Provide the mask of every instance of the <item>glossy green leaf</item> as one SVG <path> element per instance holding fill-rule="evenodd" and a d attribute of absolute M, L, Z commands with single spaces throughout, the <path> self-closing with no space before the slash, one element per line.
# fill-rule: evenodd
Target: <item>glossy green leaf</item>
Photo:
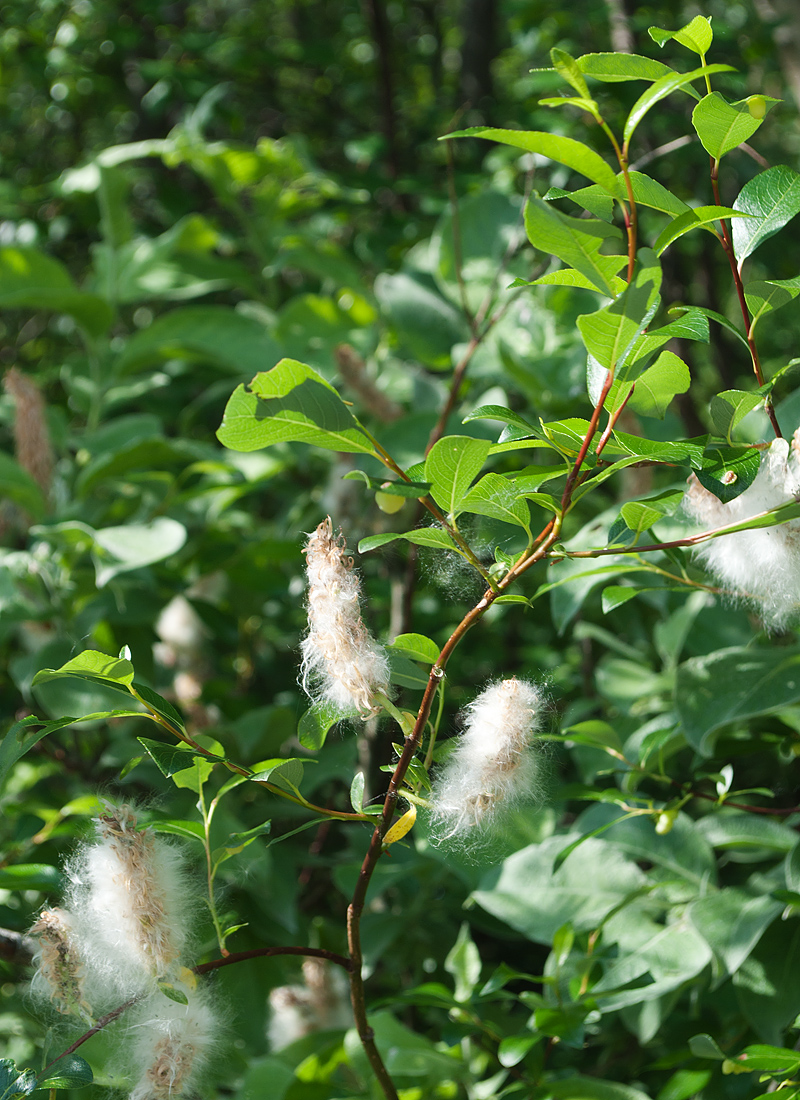
<path fill-rule="evenodd" d="M 702 467 L 697 472 L 698 479 L 704 487 L 715 494 L 723 503 L 727 503 L 738 496 L 753 483 L 760 467 L 760 453 L 753 448 L 718 446 L 710 446 L 704 456 Z"/>
<path fill-rule="evenodd" d="M 462 500 L 459 511 L 482 515 L 521 527 L 526 531 L 530 531 L 530 511 L 515 482 L 495 473 L 486 473 Z"/>
<path fill-rule="evenodd" d="M 368 537 L 361 540 L 358 546 L 359 553 L 365 553 L 388 544 L 398 539 L 402 539 L 417 545 L 432 548 L 450 550 L 457 550 L 456 545 L 445 531 L 435 527 L 429 527 L 416 529 L 403 533 L 387 533 Z"/>
<path fill-rule="evenodd" d="M 614 198 L 598 185 L 591 185 L 571 192 L 561 188 L 551 187 L 542 197 L 543 201 L 551 201 L 561 198 L 566 198 L 574 202 L 585 210 L 607 222 L 611 222 L 614 210 Z M 554 101 L 541 101 L 547 105 Z"/>
<path fill-rule="evenodd" d="M 762 123 L 766 113 L 759 113 L 758 117 L 753 113 L 749 99 L 730 103 L 717 91 L 705 96 L 695 108 L 692 117 L 692 123 L 704 148 L 717 163 L 725 154 L 749 139 L 758 129 Z M 767 110 L 778 101 L 770 98 L 759 97 L 765 100 Z"/>
<path fill-rule="evenodd" d="M 800 1067 L 800 1055 L 797 1051 L 765 1044 L 754 1044 L 745 1048 L 734 1060 L 753 1071 L 775 1074 L 795 1074 Z"/>
<path fill-rule="evenodd" d="M 134 681 L 132 686 L 140 700 L 158 715 L 163 718 L 177 730 L 181 731 L 185 729 L 185 720 L 179 711 L 174 705 L 148 686 Z"/>
<path fill-rule="evenodd" d="M 800 275 L 786 280 L 756 280 L 749 282 L 745 288 L 745 299 L 751 314 L 750 331 L 751 337 L 759 320 L 767 314 L 794 300 L 800 292 Z"/>
<path fill-rule="evenodd" d="M 578 67 L 583 74 L 599 81 L 612 83 L 639 79 L 653 81 L 670 74 L 672 70 L 664 64 L 653 59 L 640 55 L 617 52 L 611 53 L 588 53 L 576 59 Z"/>
<path fill-rule="evenodd" d="M 614 171 L 602 157 L 584 144 L 571 138 L 538 131 L 523 131 L 477 126 L 445 135 L 441 140 L 448 140 L 455 137 L 478 137 L 491 140 L 543 156 L 562 164 L 585 176 L 614 194 L 616 179 Z"/>
<path fill-rule="evenodd" d="M 472 482 L 479 473 L 489 454 L 490 445 L 488 441 L 466 436 L 451 435 L 440 439 L 431 449 L 425 461 L 425 480 L 431 483 L 431 494 L 438 505 L 451 515 L 457 515 L 462 501 L 467 493 Z"/>
<path fill-rule="evenodd" d="M 587 100 L 591 98 L 582 72 L 575 59 L 565 51 L 554 47 L 550 52 L 551 61 L 556 72 L 573 87 L 579 96 Z"/>
<path fill-rule="evenodd" d="M 726 390 L 712 397 L 709 408 L 714 425 L 720 435 L 724 436 L 730 443 L 732 431 L 743 418 L 756 408 L 763 404 L 764 398 L 761 394 L 737 390 Z"/>
<path fill-rule="evenodd" d="M 37 1088 L 60 1089 L 76 1089 L 92 1083 L 94 1079 L 91 1067 L 87 1061 L 76 1055 L 72 1054 L 60 1058 L 51 1069 L 43 1073 L 37 1080 Z"/>
<path fill-rule="evenodd" d="M 27 1096 L 37 1088 L 37 1078 L 35 1072 L 31 1069 L 19 1070 L 13 1060 L 2 1058 L 0 1062 L 0 1100 L 16 1100 L 20 1097 Z"/>
<path fill-rule="evenodd" d="M 61 889 L 63 885 L 63 878 L 61 872 L 55 867 L 44 864 L 13 864 L 0 868 L 0 889 L 15 890 L 45 890 L 52 891 Z"/>
<path fill-rule="evenodd" d="M 667 516 L 673 515 L 681 503 L 684 495 L 683 489 L 677 490 L 668 490 L 642 500 L 630 501 L 622 505 L 620 512 L 620 518 L 635 535 L 637 539 L 655 523 Z"/>
<path fill-rule="evenodd" d="M 662 48 L 667 41 L 674 40 L 701 56 L 707 53 L 713 41 L 713 33 L 711 27 L 711 19 L 698 15 L 678 31 L 671 32 L 655 27 L 648 28 L 648 32 L 653 40 Z"/>
<path fill-rule="evenodd" d="M 32 682 L 34 686 L 52 679 L 65 676 L 74 676 L 119 685 L 128 693 L 128 688 L 133 683 L 134 669 L 129 659 L 112 657 L 98 651 L 86 650 L 57 669 L 43 669 L 35 675 Z"/>
<path fill-rule="evenodd" d="M 765 649 L 732 647 L 693 658 L 678 667 L 675 691 L 675 702 L 687 741 L 705 757 L 712 751 L 715 732 L 726 725 L 743 721 L 758 715 L 771 713 L 800 702 L 800 649 Z"/>
<path fill-rule="evenodd" d="M 363 771 L 356 771 L 353 778 L 350 789 L 350 800 L 351 806 L 354 812 L 359 814 L 363 812 L 363 800 L 365 788 L 365 779 Z"/>
<path fill-rule="evenodd" d="M 316 702 L 302 715 L 299 721 L 297 730 L 299 742 L 303 747 L 312 751 L 317 751 L 322 748 L 331 728 L 342 719 L 342 710 L 325 702 Z"/>
<path fill-rule="evenodd" d="M 749 346 L 743 333 L 725 316 L 713 310 L 703 307 L 674 306 L 669 310 L 670 314 L 679 314 L 681 320 L 690 323 L 695 319 L 708 318 L 715 321 L 736 337 L 749 353 Z M 738 219 L 732 224 L 741 224 Z"/>
<path fill-rule="evenodd" d="M 598 289 L 594 282 L 581 273 L 571 268 L 563 268 L 547 274 L 527 285 L 562 286 L 592 290 Z M 624 291 L 626 284 L 625 280 L 616 275 L 612 275 L 609 281 L 610 289 L 607 293 L 609 297 L 614 297 Z"/>
<path fill-rule="evenodd" d="M 697 228 L 707 228 L 713 223 L 720 220 L 741 217 L 741 213 L 727 207 L 717 206 L 703 206 L 688 210 L 672 221 L 661 233 L 655 243 L 654 247 L 657 254 L 661 255 L 670 244 L 680 237 Z"/>
<path fill-rule="evenodd" d="M 198 759 L 206 764 L 210 763 L 205 756 L 183 745 L 176 745 L 140 737 L 137 738 L 164 776 L 169 778 L 178 773 L 192 768 Z"/>
<path fill-rule="evenodd" d="M 0 306 L 13 309 L 43 310 L 66 314 L 71 317 L 92 336 L 102 336 L 112 324 L 114 315 L 111 306 L 101 297 L 78 290 L 74 285 L 66 269 L 56 260 L 31 248 L 2 247 L 0 251 Z"/>
<path fill-rule="evenodd" d="M 717 72 L 733 71 L 731 66 L 715 64 L 697 68 L 686 73 L 672 73 L 661 77 L 653 83 L 649 89 L 641 95 L 632 108 L 625 123 L 623 134 L 626 148 L 639 124 L 648 112 L 658 103 L 669 95 L 694 81 Z"/>
<path fill-rule="evenodd" d="M 400 651 L 412 658 L 433 665 L 439 660 L 440 648 L 429 637 L 416 633 L 406 633 L 397 636 L 389 647 Z"/>
<path fill-rule="evenodd" d="M 394 480 L 388 481 L 384 478 L 370 476 L 361 470 L 352 470 L 345 474 L 343 479 L 361 481 L 373 490 L 404 498 L 417 499 L 427 496 L 430 489 L 430 483 L 424 482 L 408 482 L 400 480 Z"/>
<path fill-rule="evenodd" d="M 621 242 L 621 235 L 618 229 L 600 220 L 574 218 L 562 213 L 540 199 L 533 197 L 528 202 L 525 209 L 525 226 L 528 237 L 534 247 L 548 254 L 555 255 L 566 264 L 584 275 L 595 288 L 610 297 L 615 295 L 614 276 L 627 261 L 624 255 L 609 256 L 601 253 L 602 246 L 608 241 Z"/>
<path fill-rule="evenodd" d="M 631 282 L 624 292 L 609 305 L 598 311 L 578 318 L 578 328 L 589 353 L 605 370 L 618 371 L 623 367 L 636 340 L 654 314 L 660 301 L 661 268 L 655 255 L 650 249 L 641 249 L 638 254 L 637 262 Z"/>
<path fill-rule="evenodd" d="M 676 395 L 687 392 L 692 382 L 687 364 L 671 351 L 664 350 L 649 368 L 636 378 L 634 391 L 628 402 L 628 407 L 643 415 L 663 419 L 668 406 Z"/>
<path fill-rule="evenodd" d="M 252 451 L 280 442 L 297 441 L 344 453 L 373 453 L 373 446 L 334 388 L 311 368 L 294 360 L 282 359 L 272 370 L 256 374 L 248 388 L 240 385 L 229 400 L 217 436 L 223 445 L 239 451 Z"/>
<path fill-rule="evenodd" d="M 740 268 L 746 258 L 754 252 L 762 242 L 776 233 L 800 211 L 800 174 L 787 166 L 779 165 L 765 170 L 746 183 L 733 203 L 734 209 L 750 214 L 750 219 L 738 219 L 731 224 L 734 250 Z"/>
<path fill-rule="evenodd" d="M 629 175 L 636 203 L 677 217 L 689 209 L 686 204 L 660 183 L 642 172 L 632 170 Z M 618 197 L 626 197 L 627 193 L 625 189 L 622 176 L 618 175 Z"/>

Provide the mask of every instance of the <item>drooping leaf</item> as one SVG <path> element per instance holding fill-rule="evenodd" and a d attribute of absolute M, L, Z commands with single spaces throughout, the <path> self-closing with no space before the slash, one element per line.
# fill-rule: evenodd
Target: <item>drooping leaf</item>
<path fill-rule="evenodd" d="M 249 388 L 239 386 L 227 404 L 222 424 L 216 433 L 221 443 L 233 450 L 250 451 L 285 441 L 297 441 L 340 452 L 374 454 L 374 448 L 357 421 L 332 386 L 311 368 L 294 360 L 282 359 L 272 370 L 255 375 Z"/>
<path fill-rule="evenodd" d="M 365 553 L 388 544 L 398 539 L 402 539 L 417 545 L 433 548 L 449 550 L 457 550 L 456 545 L 444 530 L 434 527 L 415 529 L 407 532 L 399 533 L 385 533 L 380 535 L 370 536 L 361 540 L 358 546 L 359 553 Z"/>
<path fill-rule="evenodd" d="M 169 778 L 180 772 L 191 769 L 198 760 L 206 764 L 214 763 L 204 756 L 184 745 L 176 745 L 140 737 L 137 738 L 164 776 Z"/>
<path fill-rule="evenodd" d="M 618 229 L 600 220 L 579 219 L 563 214 L 541 199 L 532 197 L 525 208 L 525 227 L 529 239 L 534 246 L 544 252 L 556 256 L 569 266 L 583 274 L 595 288 L 610 297 L 616 294 L 613 278 L 626 262 L 626 256 L 610 256 L 602 254 L 600 250 L 606 241 L 621 241 L 621 235 Z"/>
<path fill-rule="evenodd" d="M 37 1083 L 37 1088 L 60 1089 L 76 1089 L 92 1083 L 94 1079 L 91 1067 L 84 1059 L 73 1054 L 59 1058 L 55 1065 L 39 1077 Z"/>
<path fill-rule="evenodd" d="M 429 638 L 416 632 L 397 635 L 389 648 L 400 650 L 409 657 L 430 664 L 436 664 L 440 654 L 440 648 Z"/>
<path fill-rule="evenodd" d="M 606 370 L 618 372 L 623 367 L 635 341 L 654 314 L 660 301 L 661 267 L 654 253 L 649 249 L 640 249 L 632 281 L 623 293 L 609 305 L 596 312 L 578 317 L 578 326 L 589 354 Z"/>
<path fill-rule="evenodd" d="M 732 223 L 733 247 L 740 269 L 745 259 L 753 253 L 763 241 L 775 234 L 800 211 L 800 174 L 787 166 L 779 165 L 765 170 L 746 183 L 733 203 L 734 209 L 750 214 L 750 219 L 738 219 Z"/>
<path fill-rule="evenodd" d="M 448 140 L 455 137 L 479 137 L 516 147 L 561 163 L 585 176 L 614 194 L 616 179 L 614 171 L 602 157 L 584 144 L 571 138 L 538 131 L 521 131 L 480 126 L 445 135 L 441 140 Z"/>
<path fill-rule="evenodd" d="M 301 717 L 298 724 L 298 739 L 303 747 L 312 751 L 317 751 L 323 747 L 328 733 L 333 726 L 342 718 L 342 711 L 324 702 L 316 702 Z"/>

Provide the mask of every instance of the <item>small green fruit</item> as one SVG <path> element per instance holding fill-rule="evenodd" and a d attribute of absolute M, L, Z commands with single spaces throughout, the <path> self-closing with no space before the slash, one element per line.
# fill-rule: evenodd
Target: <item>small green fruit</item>
<path fill-rule="evenodd" d="M 399 512 L 403 507 L 405 503 L 405 498 L 403 497 L 379 490 L 376 493 L 375 499 L 378 506 L 381 511 L 387 514 L 393 514 Z"/>
<path fill-rule="evenodd" d="M 766 113 L 766 98 L 762 95 L 752 95 L 746 100 L 751 116 L 756 119 L 763 119 Z"/>

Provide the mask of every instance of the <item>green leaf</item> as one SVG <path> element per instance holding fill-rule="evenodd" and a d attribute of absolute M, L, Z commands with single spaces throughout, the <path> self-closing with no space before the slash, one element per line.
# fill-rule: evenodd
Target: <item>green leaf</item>
<path fill-rule="evenodd" d="M 354 775 L 350 789 L 350 800 L 353 811 L 359 814 L 363 812 L 363 800 L 365 788 L 365 777 L 363 771 L 357 771 Z"/>
<path fill-rule="evenodd" d="M 693 925 L 704 938 L 724 966 L 727 974 L 734 974 L 750 954 L 768 926 L 779 916 L 783 908 L 782 903 L 767 896 L 752 896 L 743 890 L 735 888 L 725 888 L 693 901 L 688 910 L 688 915 Z"/>
<path fill-rule="evenodd" d="M 565 80 L 577 91 L 579 96 L 587 100 L 591 99 L 587 85 L 582 72 L 575 59 L 564 50 L 553 48 L 550 52 L 550 58 L 555 69 L 561 77 Z"/>
<path fill-rule="evenodd" d="M 399 650 L 414 659 L 433 665 L 437 663 L 440 653 L 440 648 L 429 638 L 423 635 L 415 633 L 406 633 L 397 636 L 388 648 Z"/>
<path fill-rule="evenodd" d="M 134 524 L 98 529 L 94 531 L 96 580 L 97 588 L 103 588 L 110 580 L 119 575 L 163 560 L 178 552 L 186 542 L 187 530 L 183 524 L 167 516 L 159 516 L 148 523 Z"/>
<path fill-rule="evenodd" d="M 639 251 L 633 278 L 624 292 L 611 304 L 591 314 L 584 315 L 578 318 L 578 328 L 589 353 L 605 369 L 613 372 L 623 367 L 635 342 L 657 309 L 660 301 L 661 268 L 653 251 L 645 248 Z"/>
<path fill-rule="evenodd" d="M 619 82 L 639 79 L 654 81 L 674 71 L 664 64 L 647 57 L 635 54 L 619 53 L 599 53 L 585 54 L 577 59 L 577 66 L 584 75 L 603 82 Z"/>
<path fill-rule="evenodd" d="M 61 872 L 55 867 L 44 864 L 16 864 L 0 868 L 0 889 L 15 890 L 56 890 L 63 888 L 63 878 Z"/>
<path fill-rule="evenodd" d="M 727 1056 L 722 1052 L 713 1038 L 706 1034 L 699 1034 L 689 1038 L 689 1048 L 693 1056 L 699 1058 L 707 1058 L 721 1061 L 725 1060 Z"/>
<path fill-rule="evenodd" d="M 401 272 L 393 275 L 382 274 L 375 279 L 375 294 L 400 343 L 400 350 L 430 368 L 449 371 L 452 364 L 452 346 L 469 340 L 469 330 L 460 310 L 428 286 L 407 274 Z"/>
<path fill-rule="evenodd" d="M 226 844 L 212 851 L 212 862 L 215 867 L 243 851 L 247 847 L 259 838 L 268 835 L 271 831 L 272 825 L 271 820 L 268 820 L 249 830 L 230 834 Z"/>
<path fill-rule="evenodd" d="M 662 48 L 666 42 L 673 39 L 699 55 L 703 56 L 708 52 L 713 40 L 713 33 L 711 27 L 711 19 L 698 15 L 678 31 L 671 32 L 655 27 L 648 28 L 648 32 L 653 40 Z"/>
<path fill-rule="evenodd" d="M 33 677 L 32 686 L 60 677 L 71 676 L 118 685 L 124 689 L 126 694 L 133 681 L 134 669 L 130 661 L 123 658 L 111 657 L 99 651 L 86 650 L 57 669 L 42 669 Z"/>
<path fill-rule="evenodd" d="M 673 515 L 681 503 L 684 495 L 683 489 L 677 490 L 668 490 L 650 497 L 635 501 L 630 501 L 621 506 L 620 518 L 630 530 L 634 532 L 636 539 L 645 531 L 665 516 Z"/>
<path fill-rule="evenodd" d="M 549 1082 L 546 1087 L 548 1095 L 552 1095 L 557 1100 L 648 1100 L 647 1094 L 631 1086 L 613 1081 L 605 1081 L 595 1077 L 585 1077 L 579 1075 Z"/>
<path fill-rule="evenodd" d="M 704 448 L 707 437 L 700 437 L 699 441 L 692 440 L 669 442 L 651 440 L 619 431 L 614 431 L 614 438 L 625 452 L 645 460 L 682 465 L 689 465 L 695 470 L 700 469 L 704 461 L 703 456 Z"/>
<path fill-rule="evenodd" d="M 703 939 L 684 918 L 666 926 L 647 919 L 642 912 L 638 916 L 634 949 L 626 953 L 621 942 L 619 957 L 609 965 L 600 980 L 592 987 L 592 996 L 599 998 L 604 1012 L 658 998 L 682 985 L 705 969 L 712 957 L 711 950 Z M 620 918 L 622 923 L 628 915 L 623 913 Z"/>
<path fill-rule="evenodd" d="M 555 873 L 552 868 L 561 851 L 577 838 L 572 834 L 554 836 L 525 848 L 506 859 L 501 866 L 490 871 L 482 877 L 479 889 L 471 895 L 481 907 L 533 941 L 550 946 L 557 930 L 569 920 L 577 932 L 596 929 L 605 916 L 645 882 L 644 876 L 638 867 L 601 839 L 589 838 L 573 851 Z"/>
<path fill-rule="evenodd" d="M 361 470 L 352 470 L 344 475 L 343 480 L 357 480 L 361 481 L 373 490 L 404 498 L 417 499 L 427 496 L 430 489 L 430 484 L 426 482 L 408 482 L 400 480 L 387 481 L 383 478 L 372 477 Z"/>
<path fill-rule="evenodd" d="M 768 859 L 792 851 L 796 843 L 796 835 L 791 828 L 771 818 L 730 808 L 725 808 L 708 815 L 697 826 L 699 832 L 710 845 L 727 852 L 732 856 L 738 852 L 746 854 L 753 852 L 766 853 Z"/>
<path fill-rule="evenodd" d="M 543 197 L 543 201 L 551 201 L 561 198 L 567 198 L 606 222 L 612 222 L 614 207 L 614 198 L 598 185 L 591 185 L 571 192 L 560 188 L 550 187 Z M 537 281 L 528 285 L 536 285 Z M 540 101 L 547 104 L 549 101 Z"/>
<path fill-rule="evenodd" d="M 689 323 L 703 317 L 712 319 L 732 333 L 743 345 L 749 353 L 749 346 L 746 338 L 740 330 L 725 316 L 713 310 L 703 307 L 681 306 L 670 307 L 669 314 L 679 314 L 681 320 Z M 732 224 L 741 224 L 738 220 Z"/>
<path fill-rule="evenodd" d="M 204 844 L 205 836 L 203 827 L 201 823 L 188 820 L 167 819 L 153 821 L 150 826 L 154 831 L 172 835 L 180 836 L 184 838 L 197 840 Z"/>
<path fill-rule="evenodd" d="M 46 310 L 69 315 L 91 336 L 101 336 L 110 328 L 114 317 L 113 310 L 103 298 L 77 290 L 66 269 L 58 261 L 33 249 L 5 247 L 0 249 L 0 305 L 10 309 Z"/>
<path fill-rule="evenodd" d="M 451 435 L 438 440 L 431 449 L 425 461 L 425 480 L 431 483 L 431 494 L 438 505 L 451 515 L 457 515 L 461 503 L 474 479 L 480 471 L 488 456 L 491 445 L 489 441 L 466 436 Z"/>
<path fill-rule="evenodd" d="M 681 719 L 687 741 L 703 756 L 711 755 L 715 732 L 728 724 L 744 721 L 755 716 L 775 712 L 800 701 L 800 649 L 791 648 L 765 649 L 732 647 L 691 659 L 678 667 L 675 691 L 676 708 Z"/>
<path fill-rule="evenodd" d="M 479 952 L 471 937 L 469 924 L 465 921 L 461 924 L 456 942 L 446 957 L 444 963 L 445 970 L 455 978 L 455 999 L 459 1002 L 468 1002 L 480 979 L 482 964 Z"/>
<path fill-rule="evenodd" d="M 506 1036 L 499 1042 L 497 1059 L 503 1067 L 510 1068 L 519 1064 L 525 1057 L 532 1047 L 543 1040 L 544 1034 L 531 1034 L 529 1032 L 522 1035 Z"/>
<path fill-rule="evenodd" d="M 185 731 L 185 722 L 183 717 L 175 706 L 148 686 L 135 681 L 131 684 L 138 697 L 178 731 Z"/>
<path fill-rule="evenodd" d="M 518 526 L 530 533 L 530 513 L 528 505 L 514 481 L 494 473 L 486 473 L 461 501 L 460 511 L 482 515 Z"/>
<path fill-rule="evenodd" d="M 659 102 L 669 95 L 694 81 L 711 74 L 733 70 L 732 66 L 715 64 L 697 68 L 686 73 L 671 73 L 656 80 L 648 90 L 641 95 L 632 108 L 625 123 L 623 135 L 626 149 L 636 128 L 648 112 Z"/>
<path fill-rule="evenodd" d="M 30 1069 L 19 1071 L 13 1060 L 2 1058 L 0 1062 L 0 1100 L 16 1100 L 20 1097 L 29 1095 L 37 1086 L 37 1080 L 35 1072 Z"/>
<path fill-rule="evenodd" d="M 754 1071 L 776 1074 L 796 1073 L 800 1066 L 800 1055 L 797 1051 L 765 1044 L 755 1044 L 747 1047 L 736 1057 L 735 1062 L 740 1062 L 747 1068 Z"/>
<path fill-rule="evenodd" d="M 723 436 L 731 443 L 731 432 L 743 418 L 756 408 L 763 404 L 764 399 L 762 394 L 736 390 L 726 390 L 712 397 L 709 407 L 713 423 L 719 434 Z"/>
<path fill-rule="evenodd" d="M 239 377 L 257 373 L 265 364 L 280 359 L 280 349 L 260 322 L 226 306 L 207 304 L 173 310 L 156 318 L 149 326 L 135 333 L 129 340 L 116 362 L 116 370 L 122 375 L 153 367 L 168 359 L 180 358 L 210 362 Z"/>
<path fill-rule="evenodd" d="M 164 981 L 159 981 L 157 984 L 161 993 L 174 1002 L 183 1005 L 188 1005 L 188 998 L 186 993 L 176 987 L 171 983 Z"/>
<path fill-rule="evenodd" d="M 320 702 L 313 704 L 301 717 L 298 724 L 298 740 L 303 747 L 312 751 L 317 751 L 323 747 L 328 733 L 335 724 L 342 719 L 342 711 L 328 703 Z"/>
<path fill-rule="evenodd" d="M 540 428 L 532 423 L 523 416 L 503 406 L 493 405 L 486 405 L 476 408 L 461 421 L 465 423 L 482 419 L 495 420 L 508 425 L 510 430 L 504 431 L 502 439 L 514 438 L 518 439 L 541 435 Z"/>
<path fill-rule="evenodd" d="M 187 747 L 174 745 L 145 738 L 137 738 L 165 777 L 169 778 L 178 773 L 193 768 L 195 762 L 199 760 L 210 765 L 211 761 L 203 755 Z"/>
<path fill-rule="evenodd" d="M 307 758 L 277 758 L 261 762 L 254 766 L 254 773 L 249 778 L 254 782 L 266 782 L 283 787 L 293 793 L 297 793 L 303 777 L 304 765 L 317 762 Z"/>
<path fill-rule="evenodd" d="M 606 241 L 621 242 L 621 235 L 618 229 L 600 220 L 573 218 L 560 212 L 541 199 L 532 196 L 525 207 L 525 227 L 529 240 L 534 247 L 548 254 L 555 255 L 566 264 L 584 275 L 595 288 L 612 298 L 616 292 L 613 280 L 617 272 L 627 262 L 624 255 L 610 256 L 601 254 L 601 249 Z"/>
<path fill-rule="evenodd" d="M 754 448 L 728 447 L 710 445 L 704 457 L 702 468 L 696 471 L 696 475 L 703 486 L 714 494 L 722 503 L 727 503 L 738 496 L 753 483 L 760 467 L 760 452 Z"/>
<path fill-rule="evenodd" d="M 768 313 L 780 308 L 784 305 L 795 299 L 800 292 L 800 275 L 786 280 L 779 280 L 751 281 L 745 288 L 745 298 L 751 314 L 750 335 L 753 335 L 756 325 L 761 318 Z"/>
<path fill-rule="evenodd" d="M 663 419 L 667 408 L 675 395 L 688 392 L 691 382 L 689 369 L 686 363 L 671 351 L 665 350 L 659 355 L 658 359 L 635 380 L 635 390 L 628 402 L 628 407 L 642 415 Z"/>
<path fill-rule="evenodd" d="M 565 286 L 597 291 L 597 287 L 593 281 L 574 269 L 570 268 L 563 268 L 547 274 L 535 280 L 531 283 L 517 283 L 511 285 L 540 285 Z M 609 296 L 614 297 L 623 291 L 627 285 L 624 279 L 614 275 L 609 279 L 612 292 Z"/>
<path fill-rule="evenodd" d="M 227 404 L 222 424 L 217 433 L 220 442 L 233 450 L 252 451 L 280 442 L 291 441 L 303 442 L 338 452 L 374 454 L 373 446 L 334 388 L 311 368 L 294 360 L 282 359 L 272 370 L 256 374 L 248 388 L 239 385 Z"/>
<path fill-rule="evenodd" d="M 695 108 L 692 117 L 693 125 L 705 149 L 717 163 L 728 152 L 736 148 L 751 137 L 761 125 L 767 110 L 779 100 L 759 96 L 766 104 L 766 110 L 758 117 L 753 114 L 750 98 L 729 104 L 719 92 L 714 92 L 705 96 Z"/>
<path fill-rule="evenodd" d="M 46 502 L 41 488 L 31 475 L 16 462 L 10 455 L 0 451 L 0 498 L 17 505 L 29 514 L 35 522 L 43 519 L 47 510 Z"/>
<path fill-rule="evenodd" d="M 91 1067 L 84 1059 L 74 1054 L 59 1058 L 55 1065 L 37 1079 L 37 1090 L 46 1087 L 50 1089 L 63 1089 L 79 1088 L 92 1083 L 94 1079 Z"/>
<path fill-rule="evenodd" d="M 630 171 L 629 176 L 636 203 L 677 217 L 689 209 L 686 204 L 665 187 L 645 174 L 637 171 Z M 623 178 L 621 173 L 618 177 L 618 197 L 626 197 L 627 193 L 624 187 Z"/>
<path fill-rule="evenodd" d="M 792 219 L 800 210 L 800 174 L 787 166 L 779 165 L 765 170 L 745 184 L 733 204 L 734 209 L 750 214 L 751 219 L 737 219 L 732 225 L 733 246 L 740 270 L 745 259 L 755 251 L 764 240 L 768 239 Z"/>
<path fill-rule="evenodd" d="M 387 533 L 368 537 L 361 540 L 358 546 L 359 553 L 365 553 L 383 546 L 401 538 L 416 545 L 453 551 L 458 549 L 446 532 L 438 528 L 428 527 L 401 533 Z"/>
<path fill-rule="evenodd" d="M 481 137 L 537 154 L 562 164 L 584 175 L 614 195 L 616 190 L 616 177 L 614 171 L 602 157 L 584 144 L 570 138 L 539 131 L 523 131 L 478 126 L 446 135 L 439 140 L 448 140 L 455 137 Z"/>
<path fill-rule="evenodd" d="M 742 217 L 742 213 L 728 207 L 716 206 L 703 206 L 688 210 L 676 218 L 666 226 L 657 239 L 654 246 L 656 253 L 660 256 L 671 243 L 680 237 L 697 228 L 706 228 L 712 223 L 721 219 Z"/>

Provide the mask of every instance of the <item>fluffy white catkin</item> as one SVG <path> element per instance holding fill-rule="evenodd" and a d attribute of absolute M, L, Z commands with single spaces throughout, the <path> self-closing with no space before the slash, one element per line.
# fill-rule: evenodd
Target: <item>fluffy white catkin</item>
<path fill-rule="evenodd" d="M 309 538 L 305 551 L 307 560 L 309 633 L 302 643 L 301 679 L 304 689 L 311 695 L 332 704 L 342 713 L 358 711 L 364 718 L 375 712 L 375 694 L 387 694 L 389 687 L 388 663 L 384 651 L 370 635 L 362 620 L 359 599 L 360 584 L 343 537 L 334 535 L 329 516 Z"/>
<path fill-rule="evenodd" d="M 91 969 L 91 984 L 97 987 L 98 996 L 110 996 L 112 990 L 124 996 L 139 995 L 178 967 L 188 933 L 187 886 L 181 853 L 149 829 L 137 830 L 137 817 L 129 805 L 112 806 L 96 820 L 97 839 L 82 851 L 68 870 L 71 876 L 70 905 L 79 925 L 83 955 Z"/>
<path fill-rule="evenodd" d="M 175 1100 L 193 1091 L 207 1062 L 218 1031 L 215 1015 L 200 990 L 185 990 L 189 1000 L 186 1006 L 169 1000 L 160 993 L 155 994 L 140 1006 L 132 1023 L 136 1039 L 129 1054 L 139 1076 L 128 1100 Z"/>
<path fill-rule="evenodd" d="M 544 699 L 538 688 L 531 683 L 513 678 L 489 685 L 469 706 L 465 727 L 434 785 L 429 798 L 432 807 L 430 825 L 432 841 L 439 843 L 463 835 L 486 831 L 503 811 L 536 794 L 538 763 L 534 746 L 536 732 L 541 726 Z"/>
<path fill-rule="evenodd" d="M 795 615 L 800 597 L 800 520 L 792 520 L 783 525 L 733 533 L 710 541 L 698 547 L 697 556 L 721 584 L 757 606 L 766 627 L 779 630 Z M 723 504 L 694 478 L 684 501 L 685 510 L 691 518 L 707 527 L 717 527 L 739 522 L 793 500 L 800 496 L 800 429 L 790 442 L 778 438 L 762 456 L 759 472 L 751 485 L 732 501 Z"/>

